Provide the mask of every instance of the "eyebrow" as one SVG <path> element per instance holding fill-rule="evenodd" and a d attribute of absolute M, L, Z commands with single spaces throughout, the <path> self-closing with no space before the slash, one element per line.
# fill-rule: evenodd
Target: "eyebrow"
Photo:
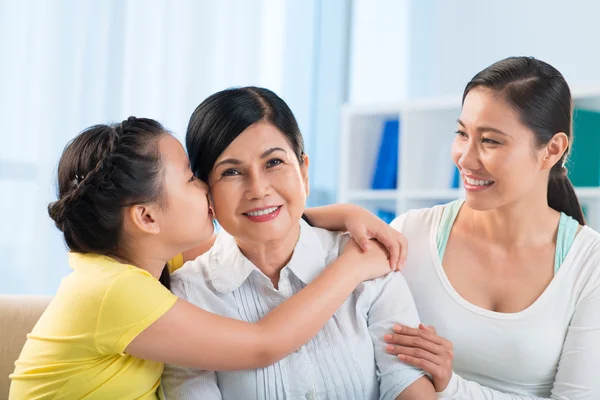
<path fill-rule="evenodd" d="M 507 136 L 511 137 L 509 135 L 501 130 L 500 130 L 496 128 L 485 126 L 481 126 L 477 128 L 478 133 L 479 132 L 492 132 Z M 464 123 L 459 119 L 457 119 L 457 121 L 461 126 L 466 127 Z"/>
<path fill-rule="evenodd" d="M 228 158 L 223 160 L 222 160 L 216 164 L 213 168 L 215 168 L 215 169 L 220 166 L 226 164 L 236 165 L 240 165 L 243 163 L 239 160 L 234 158 Z M 283 149 L 279 147 L 273 147 L 263 152 L 260 156 L 261 158 L 265 158 L 272 154 L 272 153 L 280 151 L 285 153 L 287 152 Z"/>

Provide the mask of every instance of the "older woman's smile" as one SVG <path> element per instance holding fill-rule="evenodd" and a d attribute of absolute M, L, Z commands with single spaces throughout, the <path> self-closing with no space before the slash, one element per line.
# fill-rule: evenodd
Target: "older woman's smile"
<path fill-rule="evenodd" d="M 255 208 L 242 214 L 249 219 L 254 222 L 265 222 L 270 221 L 276 218 L 279 214 L 281 206 L 265 206 L 267 207 Z"/>

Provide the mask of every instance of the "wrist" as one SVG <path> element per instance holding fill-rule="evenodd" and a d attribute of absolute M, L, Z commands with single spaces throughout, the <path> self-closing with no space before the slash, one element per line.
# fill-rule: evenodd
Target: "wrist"
<path fill-rule="evenodd" d="M 458 388 L 458 378 L 456 374 L 452 373 L 451 377 L 446 387 L 441 391 L 435 390 L 437 391 L 438 399 L 450 399 L 454 397 Z"/>
<path fill-rule="evenodd" d="M 367 273 L 367 269 L 359 263 L 355 257 L 349 254 L 341 254 L 337 259 L 334 265 L 336 269 L 340 270 L 340 274 L 346 278 L 350 279 L 353 285 L 355 286 L 367 279 L 368 279 Z"/>
<path fill-rule="evenodd" d="M 356 219 L 357 213 L 360 209 L 358 206 L 350 204 L 342 204 L 338 205 L 340 207 L 341 223 L 347 233 L 348 230 L 348 226 L 350 222 Z"/>

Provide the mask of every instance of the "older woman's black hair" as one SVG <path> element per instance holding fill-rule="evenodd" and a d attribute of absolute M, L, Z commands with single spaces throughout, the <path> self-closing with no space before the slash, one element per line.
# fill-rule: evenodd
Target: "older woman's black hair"
<path fill-rule="evenodd" d="M 81 253 L 95 253 L 105 255 L 116 255 L 123 250 L 123 230 L 124 208 L 132 205 L 161 201 L 163 188 L 162 167 L 158 143 L 160 138 L 168 132 L 157 122 L 151 119 L 131 117 L 121 123 L 113 125 L 95 125 L 83 131 L 67 145 L 61 157 L 58 167 L 58 200 L 48 205 L 48 213 L 63 234 L 66 244 L 71 251 Z M 161 282 L 168 287 L 168 275 L 163 272 Z"/>
<path fill-rule="evenodd" d="M 245 129 L 258 122 L 263 121 L 271 124 L 279 130 L 286 138 L 294 152 L 300 164 L 303 163 L 304 146 L 302 137 L 296 120 L 291 110 L 285 102 L 273 92 L 265 88 L 251 87 L 242 87 L 223 90 L 212 95 L 205 100 L 196 108 L 191 117 L 188 125 L 186 137 L 186 147 L 194 174 L 204 182 L 208 182 L 208 177 L 218 157 Z"/>
<path fill-rule="evenodd" d="M 565 167 L 572 144 L 572 120 L 573 108 L 571 95 L 569 87 L 561 73 L 549 64 L 531 57 L 510 57 L 495 63 L 475 75 L 465 88 L 463 96 L 463 101 L 471 90 L 480 87 L 488 88 L 498 93 L 518 114 L 522 123 L 534 133 L 538 147 L 546 145 L 554 135 L 563 131 L 569 139 L 569 147 L 563 156 L 550 171 L 547 198 L 550 207 L 566 214 L 577 220 L 581 225 L 585 225 L 584 215 L 574 189 L 567 175 Z"/>

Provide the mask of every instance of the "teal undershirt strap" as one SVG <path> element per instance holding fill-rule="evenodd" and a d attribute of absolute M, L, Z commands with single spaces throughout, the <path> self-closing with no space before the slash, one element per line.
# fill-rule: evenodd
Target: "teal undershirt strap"
<path fill-rule="evenodd" d="M 563 213 L 561 213 L 557 235 L 554 271 L 556 275 L 574 241 L 579 228 L 579 225 L 578 221 Z"/>
<path fill-rule="evenodd" d="M 457 216 L 461 207 L 465 200 L 457 200 L 448 204 L 444 207 L 442 216 L 439 227 L 437 233 L 437 245 L 438 253 L 440 261 L 442 261 L 445 251 L 451 230 Z"/>
<path fill-rule="evenodd" d="M 554 268 L 554 274 L 558 271 L 575 239 L 579 226 L 577 221 L 563 213 L 561 213 L 558 227 Z M 439 259 L 443 261 L 443 258 L 451 230 L 457 216 L 464 200 L 457 200 L 450 203 L 445 206 L 436 237 Z"/>

